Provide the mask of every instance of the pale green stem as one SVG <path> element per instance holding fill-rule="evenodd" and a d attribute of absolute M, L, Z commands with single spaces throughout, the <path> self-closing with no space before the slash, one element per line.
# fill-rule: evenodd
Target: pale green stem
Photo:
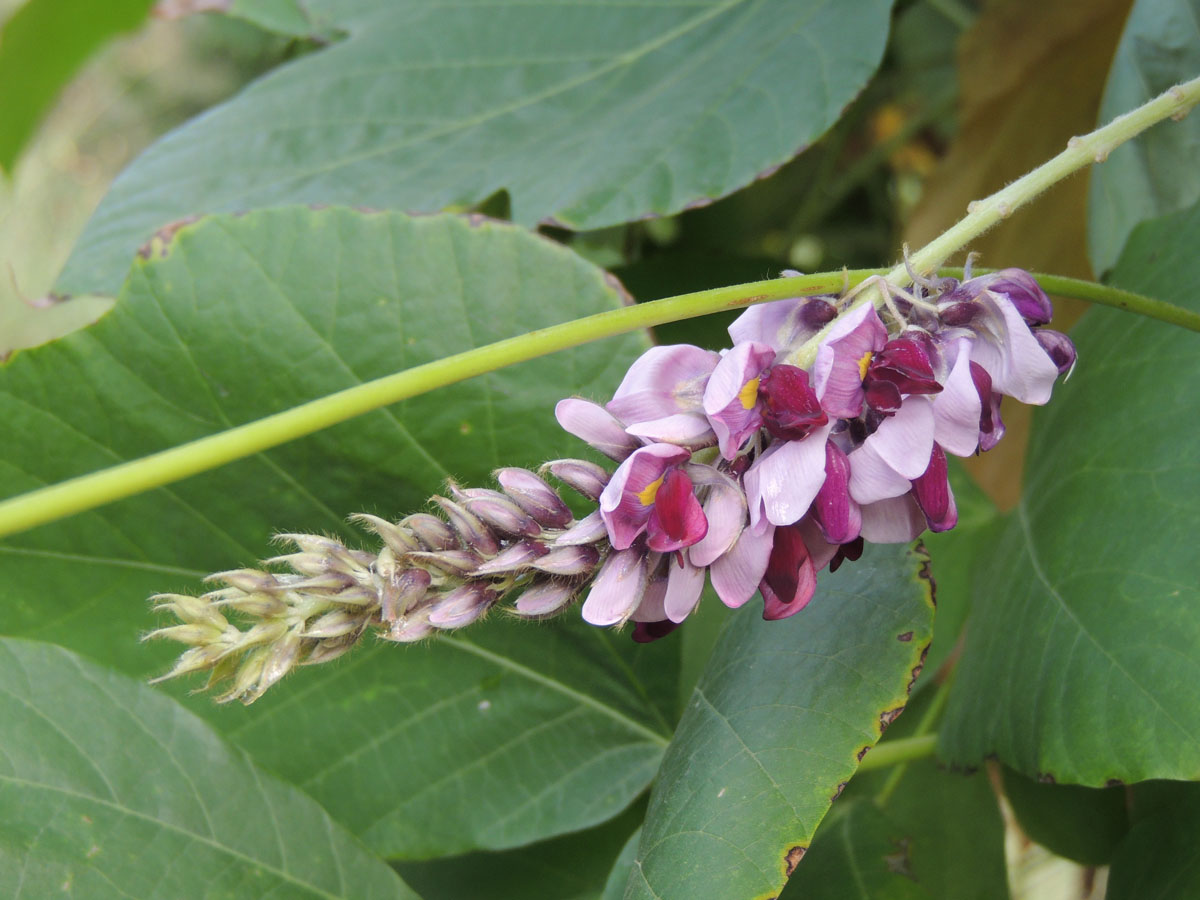
<path fill-rule="evenodd" d="M 876 745 L 863 759 L 858 768 L 858 772 L 877 770 L 933 755 L 937 741 L 937 734 L 922 735 L 898 739 Z"/>
<path fill-rule="evenodd" d="M 930 733 L 934 725 L 944 709 L 949 696 L 950 678 L 936 685 L 934 695 L 911 737 L 890 743 L 898 745 L 910 742 L 907 752 L 898 753 L 893 760 L 897 764 L 876 796 L 875 801 L 878 806 L 884 806 L 898 787 L 907 769 L 908 763 L 912 760 L 933 754 L 938 736 Z M 863 759 L 864 763 L 876 753 L 890 745 L 886 743 L 877 746 Z M 924 742 L 919 744 L 911 744 L 911 742 Z"/>
<path fill-rule="evenodd" d="M 269 417 L 113 467 L 0 501 L 0 538 L 140 493 L 254 454 L 368 412 L 464 379 L 594 340 L 673 321 L 743 307 L 753 303 L 804 295 L 837 293 L 879 273 L 861 270 L 751 283 L 689 294 L 603 313 L 504 340 L 343 390 Z M 967 217 L 909 259 L 914 271 L 932 271 L 949 256 L 1043 190 L 1092 161 L 1102 160 L 1111 149 L 1163 118 L 1181 116 L 1200 100 L 1200 77 L 1175 88 L 1087 136 L 1072 139 L 1067 150 L 993 196 L 971 205 Z M 901 265 L 887 273 L 886 280 L 900 287 L 911 281 Z M 864 291 L 856 305 L 869 299 L 882 305 L 882 295 L 877 291 Z M 815 353 L 816 338 L 805 349 Z"/>

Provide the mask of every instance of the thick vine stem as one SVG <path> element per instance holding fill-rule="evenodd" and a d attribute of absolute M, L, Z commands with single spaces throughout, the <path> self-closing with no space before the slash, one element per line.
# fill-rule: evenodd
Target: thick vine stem
<path fill-rule="evenodd" d="M 387 376 L 309 402 L 277 414 L 138 459 L 0 501 L 0 538 L 186 478 L 271 448 L 373 410 L 499 368 L 595 340 L 661 324 L 776 299 L 808 295 L 837 294 L 881 273 L 871 269 L 775 279 L 699 292 L 610 311 L 515 337 Z M 1072 139 L 1066 150 L 992 196 L 972 204 L 965 218 L 880 279 L 898 287 L 910 284 L 909 267 L 918 272 L 931 272 L 945 259 L 1051 185 L 1091 162 L 1103 161 L 1112 149 L 1164 118 L 1180 118 L 1200 101 L 1200 77 L 1178 86 L 1087 136 Z M 1188 311 L 1167 307 L 1168 316 L 1150 310 L 1157 303 L 1144 298 L 1146 313 L 1191 327 Z M 885 303 L 882 290 L 863 290 L 854 303 Z M 824 330 L 799 354 L 804 357 L 824 335 Z M 1112 304 L 1133 309 L 1126 294 L 1126 302 Z"/>

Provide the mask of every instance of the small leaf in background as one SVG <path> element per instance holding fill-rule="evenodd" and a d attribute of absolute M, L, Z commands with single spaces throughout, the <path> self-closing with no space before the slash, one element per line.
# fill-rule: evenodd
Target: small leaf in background
<path fill-rule="evenodd" d="M 1125 787 L 1090 788 L 1073 785 L 1057 785 L 1040 783 L 1002 767 L 1004 792 L 1022 829 L 1028 837 L 1060 856 L 1091 866 L 1107 865 L 1112 857 L 1113 851 L 1130 828 Z"/>
<path fill-rule="evenodd" d="M 729 620 L 672 741 L 653 792 L 636 859 L 625 893 L 626 900 L 717 900 L 775 894 L 804 855 L 816 827 L 867 751 L 904 706 L 930 638 L 933 610 L 923 555 L 906 546 L 870 545 L 860 561 L 821 581 L 814 599 L 802 612 L 783 621 L 764 622 L 754 608 L 744 608 Z"/>
<path fill-rule="evenodd" d="M 1102 788 L 1111 778 L 1129 782 L 1152 778 L 1200 778 L 1200 590 L 1197 586 L 1195 534 L 1200 530 L 1200 467 L 1196 460 L 1200 398 L 1191 387 L 1200 376 L 1197 336 L 1193 332 L 1099 308 L 1073 330 L 1081 367 L 1037 418 L 1024 497 L 999 540 L 973 609 L 941 736 L 939 755 L 957 764 L 975 765 L 989 753 L 1026 775 Z M 1115 285 L 1194 309 L 1200 264 L 1193 249 L 1200 240 L 1200 206 L 1136 228 L 1111 278 Z"/>
<path fill-rule="evenodd" d="M 1190 116 L 1177 123 L 1166 122 L 1116 149 L 1092 172 L 1088 212 L 1088 245 L 1093 268 L 1100 274 L 1113 267 L 1131 231 L 1140 222 L 1185 208 L 1200 199 L 1200 117 Z M 1101 123 L 1142 104 L 1176 84 L 1195 77 L 1200 68 L 1200 0 L 1136 0 L 1127 21 L 1108 76 L 1100 112 Z"/>
<path fill-rule="evenodd" d="M 1127 837 L 1118 848 L 1112 861 L 1105 900 L 1178 900 L 1200 896 L 1200 784 L 1161 783 L 1149 786 L 1157 793 L 1166 794 L 1150 813 L 1137 821 Z M 1137 786 L 1135 793 L 1147 786 Z"/>
<path fill-rule="evenodd" d="M 603 273 L 557 245 L 510 225 L 452 216 L 425 217 L 293 208 L 205 220 L 156 240 L 136 265 L 115 309 L 94 327 L 18 356 L 0 370 L 0 412 L 8 426 L 0 493 L 10 495 L 223 429 L 375 377 L 533 328 L 616 307 L 622 301 Z M 509 846 L 584 828 L 615 815 L 644 790 L 656 769 L 677 709 L 677 641 L 640 649 L 625 637 L 575 623 L 558 627 L 497 621 L 427 647 L 373 646 L 331 666 L 304 669 L 252 709 L 214 707 L 208 696 L 185 699 L 262 763 L 305 789 L 388 856 L 416 857 Z M 555 424 L 552 405 L 566 394 L 609 395 L 645 339 L 631 335 L 563 352 L 419 397 L 194 478 L 0 542 L 0 578 L 6 586 L 0 630 L 57 642 L 141 678 L 164 670 L 175 648 L 138 641 L 155 623 L 145 598 L 158 591 L 199 592 L 203 575 L 276 553 L 268 538 L 280 529 L 330 532 L 367 546 L 343 518 L 358 509 L 394 518 L 420 510 L 446 474 L 483 486 L 493 468 L 576 454 L 585 448 Z"/>
<path fill-rule="evenodd" d="M 313 0 L 304 6 L 314 22 L 346 32 L 343 40 L 277 69 L 229 101 L 161 140 L 120 176 L 88 227 L 59 285 L 63 291 L 115 290 L 133 252 L 156 228 L 187 215 L 295 202 L 340 203 L 425 212 L 478 203 L 503 188 L 509 192 L 514 220 L 527 225 L 551 218 L 571 228 L 594 228 L 681 209 L 734 191 L 793 156 L 828 128 L 876 70 L 891 22 L 888 0 L 865 0 L 852 6 L 809 0 L 703 0 L 695 2 L 431 5 L 423 0 Z"/>
<path fill-rule="evenodd" d="M 22 149 L 66 83 L 95 50 L 115 35 L 134 29 L 144 20 L 153 0 L 28 0 L 0 27 L 0 171 L 11 171 Z"/>
<path fill-rule="evenodd" d="M 155 691 L 54 645 L 0 638 L 0 892 L 6 897 L 166 900 L 203 897 L 254 900 L 270 896 L 320 900 L 419 900 L 416 894 L 303 793 L 263 773 L 217 737 L 205 723 Z"/>

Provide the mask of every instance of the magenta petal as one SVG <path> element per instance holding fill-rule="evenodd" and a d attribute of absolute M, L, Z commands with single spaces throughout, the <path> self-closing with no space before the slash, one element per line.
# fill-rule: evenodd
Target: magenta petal
<path fill-rule="evenodd" d="M 704 388 L 710 374 L 719 360 L 718 354 L 692 345 L 653 346 L 634 362 L 606 408 L 627 425 L 663 418 L 681 412 L 700 411 Z"/>
<path fill-rule="evenodd" d="M 970 342 L 964 338 L 956 342 L 957 356 L 946 380 L 943 392 L 932 399 L 934 418 L 934 440 L 948 452 L 963 457 L 972 455 L 978 447 L 982 404 L 971 373 L 969 351 Z"/>
<path fill-rule="evenodd" d="M 722 455 L 727 459 L 733 459 L 746 439 L 761 427 L 762 421 L 759 408 L 757 383 L 763 372 L 774 360 L 775 350 L 766 344 L 755 342 L 739 343 L 724 356 L 713 371 L 706 387 L 703 399 L 703 409 L 716 435 Z"/>
<path fill-rule="evenodd" d="M 849 495 L 850 463 L 848 458 L 833 441 L 826 441 L 825 479 L 813 504 L 814 515 L 828 541 L 838 545 L 854 540 L 861 530 L 861 516 L 858 503 Z"/>
<path fill-rule="evenodd" d="M 813 386 L 825 410 L 835 417 L 854 418 L 862 412 L 863 394 L 864 362 L 869 360 L 868 354 L 882 349 L 887 340 L 887 333 L 873 306 L 865 304 L 842 314 L 836 321 L 819 348 L 813 368 Z"/>
<path fill-rule="evenodd" d="M 598 404 L 579 398 L 570 398 L 560 401 L 555 408 L 556 418 L 563 429 L 586 442 L 603 454 L 617 461 L 623 460 L 641 445 L 640 441 L 625 432 L 624 425 Z"/>
<path fill-rule="evenodd" d="M 842 544 L 834 542 L 828 540 L 812 516 L 807 516 L 798 523 L 801 530 L 801 535 L 808 550 L 815 572 L 821 572 L 837 556 Z M 843 543 L 852 543 L 858 539 L 857 535 L 852 541 Z"/>
<path fill-rule="evenodd" d="M 816 586 L 816 571 L 798 525 L 776 529 L 766 572 L 759 586 L 764 600 L 764 619 L 775 620 L 785 618 L 801 610 L 813 596 Z"/>
<path fill-rule="evenodd" d="M 1053 313 L 1052 303 L 1030 273 L 1020 268 L 1008 268 L 974 279 L 962 287 L 969 289 L 974 282 L 984 285 L 987 290 L 1005 295 L 1024 319 L 1031 325 L 1045 324 L 1051 321 Z"/>
<path fill-rule="evenodd" d="M 767 525 L 759 534 L 745 528 L 728 553 L 716 560 L 709 568 L 713 587 L 721 601 L 728 607 L 737 608 L 745 604 L 758 591 L 758 586 L 766 571 L 774 540 L 775 527 Z"/>
<path fill-rule="evenodd" d="M 1000 409 L 1002 395 L 992 390 L 991 379 L 986 370 L 973 360 L 970 364 L 971 376 L 981 402 L 981 413 L 979 423 L 979 449 L 985 452 L 997 445 L 1005 433 L 1005 427 L 1001 418 Z"/>
<path fill-rule="evenodd" d="M 705 569 L 693 566 L 687 560 L 685 555 L 677 559 L 673 558 L 668 561 L 669 570 L 666 594 L 664 601 L 665 617 L 674 623 L 682 622 L 696 607 L 700 600 L 705 581 Z"/>
<path fill-rule="evenodd" d="M 583 605 L 582 618 L 591 624 L 601 626 L 614 625 L 626 621 L 641 602 L 648 580 L 647 563 L 644 553 L 638 550 L 628 549 L 613 552 L 604 563 L 593 582 L 588 596 Z"/>
<path fill-rule="evenodd" d="M 771 435 L 779 439 L 796 441 L 804 439 L 814 430 L 828 423 L 828 416 L 822 408 L 815 392 L 809 385 L 809 376 L 805 370 L 789 365 L 776 365 L 767 372 L 760 385 L 760 393 L 763 401 L 762 414 L 763 423 Z"/>
<path fill-rule="evenodd" d="M 906 543 L 916 538 L 926 528 L 926 519 L 911 492 L 901 496 L 883 500 L 862 506 L 863 523 L 861 536 L 870 543 Z"/>
<path fill-rule="evenodd" d="M 925 517 L 932 532 L 943 532 L 951 529 L 957 524 L 957 512 L 953 494 L 948 478 L 947 460 L 942 448 L 935 443 L 927 470 L 917 479 L 913 481 L 913 494 Z"/>
<path fill-rule="evenodd" d="M 1039 329 L 1034 333 L 1036 339 L 1057 367 L 1060 374 L 1068 375 L 1076 363 L 1077 353 L 1075 346 L 1068 336 L 1060 332 L 1050 329 Z"/>
<path fill-rule="evenodd" d="M 690 451 L 670 444 L 651 444 L 636 451 L 618 467 L 600 497 L 600 511 L 608 530 L 613 547 L 619 550 L 627 549 L 636 537 L 644 531 L 655 503 L 656 495 L 652 496 L 646 493 L 652 484 L 665 476 L 668 470 L 690 459 Z"/>
<path fill-rule="evenodd" d="M 648 545 L 652 550 L 667 553 L 689 547 L 703 538 L 708 531 L 708 523 L 701 506 L 694 492 L 694 486 L 686 474 L 677 467 L 668 471 L 657 493 L 647 525 Z"/>
<path fill-rule="evenodd" d="M 811 433 L 805 440 L 778 442 L 759 458 L 745 474 L 744 481 L 750 506 L 752 524 L 756 523 L 759 502 L 767 520 L 776 525 L 788 525 L 799 520 L 807 511 L 825 479 L 825 442 L 832 426 L 827 425 Z"/>
<path fill-rule="evenodd" d="M 745 498 L 735 483 L 729 480 L 729 484 L 715 484 L 710 486 L 708 496 L 702 508 L 709 527 L 705 536 L 688 550 L 688 558 L 695 566 L 707 566 L 729 551 L 746 525 L 747 513 Z"/>

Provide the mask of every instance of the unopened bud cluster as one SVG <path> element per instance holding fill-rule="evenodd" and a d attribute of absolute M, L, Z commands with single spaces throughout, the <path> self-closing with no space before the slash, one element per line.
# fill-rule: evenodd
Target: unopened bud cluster
<path fill-rule="evenodd" d="M 190 645 L 164 679 L 199 671 L 210 672 L 208 687 L 224 686 L 217 700 L 251 702 L 296 666 L 330 661 L 352 648 L 372 625 L 387 641 L 410 642 L 475 622 L 506 595 L 520 591 L 509 611 L 521 617 L 540 618 L 555 614 L 571 603 L 593 574 L 608 549 L 607 532 L 598 510 L 578 521 L 563 498 L 541 475 L 523 468 L 502 468 L 495 473 L 500 490 L 465 488 L 449 482 L 447 494 L 432 499 L 442 516 L 419 512 L 396 523 L 362 513 L 351 518 L 383 541 L 379 553 L 351 549 L 331 537 L 284 533 L 277 538 L 295 545 L 295 551 L 265 561 L 266 570 L 241 569 L 213 574 L 208 580 L 222 586 L 199 597 L 171 594 L 155 596 L 156 610 L 172 613 L 182 623 L 153 631 L 148 637 L 169 638 Z M 608 482 L 609 472 L 585 460 L 565 459 L 548 463 L 541 469 L 595 503 Z"/>

